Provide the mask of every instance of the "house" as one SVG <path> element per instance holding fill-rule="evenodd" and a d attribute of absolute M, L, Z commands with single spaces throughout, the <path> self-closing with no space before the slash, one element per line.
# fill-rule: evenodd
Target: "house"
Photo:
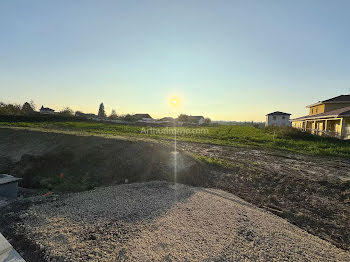
<path fill-rule="evenodd" d="M 336 137 L 344 139 L 350 139 L 350 95 L 341 95 L 336 97 L 322 101 L 306 106 L 306 108 L 309 108 L 309 115 L 297 118 L 291 120 L 293 127 L 318 135 L 327 135 Z"/>
<path fill-rule="evenodd" d="M 44 108 L 42 104 L 42 107 L 40 109 L 40 114 L 52 114 L 53 115 L 55 110 L 54 110 L 50 108 Z"/>
<path fill-rule="evenodd" d="M 148 114 L 135 114 L 131 116 L 131 118 L 133 121 L 137 121 L 141 120 L 146 121 L 153 120 L 153 118 Z"/>
<path fill-rule="evenodd" d="M 189 123 L 193 123 L 196 124 L 201 125 L 203 124 L 205 119 L 204 118 L 203 116 L 188 116 L 188 121 Z"/>
<path fill-rule="evenodd" d="M 291 114 L 278 111 L 276 111 L 266 115 L 266 119 L 265 126 L 290 126 L 290 116 Z"/>

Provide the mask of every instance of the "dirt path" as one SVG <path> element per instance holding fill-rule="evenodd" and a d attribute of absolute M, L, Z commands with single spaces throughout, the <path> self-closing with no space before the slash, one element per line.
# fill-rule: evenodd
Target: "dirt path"
<path fill-rule="evenodd" d="M 212 189 L 196 188 L 179 184 L 171 184 L 164 182 L 145 183 L 115 186 L 53 199 L 44 203 L 37 202 L 22 215 L 22 223 L 27 236 L 39 249 L 43 250 L 43 257 L 48 257 L 53 261 L 212 261 L 350 261 L 350 254 L 308 233 L 278 217 L 262 210 L 229 193 Z M 33 261 L 28 256 L 27 261 Z"/>
<path fill-rule="evenodd" d="M 211 145 L 179 142 L 178 147 L 185 151 L 208 157 L 214 157 L 223 159 L 231 164 L 233 168 L 216 168 L 212 171 L 214 186 L 235 194 L 286 219 L 311 233 L 329 241 L 344 249 L 350 249 L 350 159 L 308 156 L 286 151 L 255 149 L 248 149 Z"/>

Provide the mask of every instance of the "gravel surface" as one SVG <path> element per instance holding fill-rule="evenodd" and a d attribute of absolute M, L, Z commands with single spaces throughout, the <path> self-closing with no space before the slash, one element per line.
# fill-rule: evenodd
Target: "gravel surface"
<path fill-rule="evenodd" d="M 164 182 L 145 183 L 113 186 L 92 191 L 61 196 L 51 196 L 48 201 L 33 205 L 23 216 L 24 225 L 28 238 L 39 246 L 46 254 L 46 261 L 216 261 L 350 261 L 350 253 L 336 247 L 308 233 L 280 218 L 256 207 L 229 193 L 214 189 L 196 188 L 179 184 L 172 184 Z"/>

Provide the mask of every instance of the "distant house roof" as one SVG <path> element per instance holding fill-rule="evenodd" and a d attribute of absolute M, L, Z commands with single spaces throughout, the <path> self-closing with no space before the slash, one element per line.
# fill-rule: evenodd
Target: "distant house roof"
<path fill-rule="evenodd" d="M 310 116 L 309 115 L 293 119 L 291 120 L 294 121 L 299 121 L 303 120 L 324 118 L 337 117 L 341 117 L 350 116 L 350 105 L 349 107 L 345 107 L 340 109 L 333 110 L 328 112 L 318 114 Z"/>
<path fill-rule="evenodd" d="M 42 108 L 41 106 L 40 110 L 51 111 L 56 111 L 50 108 L 44 108 L 42 104 Z"/>
<path fill-rule="evenodd" d="M 266 115 L 291 115 L 291 114 L 278 111 L 273 112 Z"/>
<path fill-rule="evenodd" d="M 75 116 L 86 117 L 96 117 L 98 116 L 92 113 L 85 113 L 78 111 L 75 113 Z"/>
<path fill-rule="evenodd" d="M 132 118 L 136 120 L 140 120 L 146 118 L 154 119 L 148 114 L 135 114 L 131 116 L 133 117 Z"/>
<path fill-rule="evenodd" d="M 198 122 L 202 119 L 204 119 L 204 117 L 202 116 L 188 116 L 188 122 Z"/>
<path fill-rule="evenodd" d="M 164 117 L 158 120 L 162 121 L 172 121 L 175 119 L 172 117 Z"/>
<path fill-rule="evenodd" d="M 315 106 L 322 104 L 340 103 L 350 103 L 350 95 L 339 95 L 341 96 L 334 97 L 330 99 L 325 100 L 306 106 L 307 108 Z"/>

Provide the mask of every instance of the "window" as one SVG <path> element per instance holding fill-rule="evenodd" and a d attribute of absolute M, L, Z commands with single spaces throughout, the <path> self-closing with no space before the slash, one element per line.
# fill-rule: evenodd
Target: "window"
<path fill-rule="evenodd" d="M 282 116 L 282 119 L 285 119 L 285 116 Z"/>
<path fill-rule="evenodd" d="M 315 110 L 316 112 L 317 114 L 318 112 L 318 110 L 317 106 Z"/>
<path fill-rule="evenodd" d="M 276 116 L 273 116 L 273 120 L 276 120 Z"/>

